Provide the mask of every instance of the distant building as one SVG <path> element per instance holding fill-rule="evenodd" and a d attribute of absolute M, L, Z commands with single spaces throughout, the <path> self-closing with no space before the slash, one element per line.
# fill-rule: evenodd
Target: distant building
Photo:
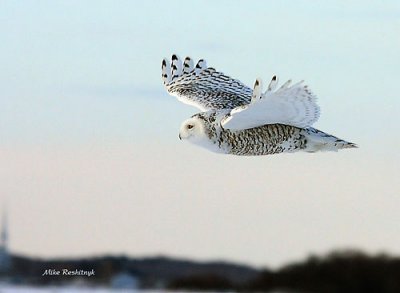
<path fill-rule="evenodd" d="M 0 235 L 0 274 L 4 274 L 10 271 L 11 267 L 11 257 L 8 250 L 8 225 L 6 211 L 4 208 L 2 218 L 2 223 Z"/>
<path fill-rule="evenodd" d="M 139 282 L 137 277 L 128 272 L 123 271 L 116 274 L 111 278 L 110 283 L 111 288 L 116 289 L 137 289 L 139 286 Z"/>

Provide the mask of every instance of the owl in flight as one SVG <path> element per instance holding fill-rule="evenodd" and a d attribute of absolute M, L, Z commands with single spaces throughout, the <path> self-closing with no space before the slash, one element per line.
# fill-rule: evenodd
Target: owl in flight
<path fill-rule="evenodd" d="M 162 62 L 162 79 L 169 94 L 175 96 L 182 102 L 199 108 L 202 112 L 194 115 L 182 123 L 179 134 L 179 138 L 219 153 L 250 156 L 302 151 L 308 152 L 327 151 L 336 151 L 340 149 L 357 147 L 354 143 L 348 142 L 311 127 L 319 118 L 320 110 L 316 102 L 316 97 L 307 86 L 300 82 L 292 85 L 290 80 L 277 89 L 278 80 L 275 75 L 264 92 L 261 79 L 256 79 L 253 90 L 238 80 L 232 78 L 206 65 L 205 60 L 199 60 L 195 66 L 191 57 L 186 57 L 183 63 L 177 55 L 172 55 L 172 64 L 166 58 Z"/>

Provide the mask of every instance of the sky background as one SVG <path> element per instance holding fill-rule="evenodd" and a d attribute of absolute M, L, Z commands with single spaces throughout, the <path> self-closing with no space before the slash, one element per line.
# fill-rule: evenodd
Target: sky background
<path fill-rule="evenodd" d="M 0 1 L 0 205 L 6 204 L 9 216 L 10 250 L 15 253 L 45 257 L 98 255 L 105 253 L 145 256 L 160 254 L 204 260 L 221 259 L 273 267 L 304 258 L 311 253 L 324 253 L 336 248 L 359 248 L 371 253 L 384 252 L 400 255 L 400 182 L 399 128 L 400 26 L 400 1 L 295 1 Z M 180 141 L 178 135 L 180 123 L 199 110 L 180 103 L 164 91 L 161 80 L 161 59 L 174 54 L 206 59 L 209 65 L 249 85 L 258 77 L 268 80 L 276 73 L 282 81 L 304 79 L 319 98 L 322 114 L 315 127 L 358 144 L 360 148 L 336 153 L 290 154 L 260 157 L 238 157 L 218 155 Z"/>

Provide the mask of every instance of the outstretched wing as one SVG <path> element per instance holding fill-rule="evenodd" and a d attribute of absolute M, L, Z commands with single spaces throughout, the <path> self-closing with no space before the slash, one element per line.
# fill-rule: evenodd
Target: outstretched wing
<path fill-rule="evenodd" d="M 177 55 L 172 55 L 172 66 L 166 58 L 162 62 L 162 77 L 166 88 L 169 94 L 175 96 L 184 103 L 192 105 L 197 107 L 203 111 L 214 109 L 232 109 L 249 103 L 252 95 L 252 90 L 241 82 L 215 70 L 216 69 L 207 66 L 204 60 L 200 59 L 195 67 L 191 57 L 186 57 L 183 64 Z"/>
<path fill-rule="evenodd" d="M 312 94 L 308 87 L 300 82 L 290 87 L 290 80 L 281 86 L 278 90 L 274 91 L 278 82 L 276 77 L 274 76 L 271 81 L 268 88 L 265 93 L 262 93 L 262 82 L 258 78 L 255 83 L 252 97 L 250 103 L 246 105 L 237 107 L 230 112 L 227 116 L 222 119 L 221 124 L 224 128 L 235 130 L 249 129 L 267 124 L 284 124 L 302 128 L 310 126 L 319 119 L 320 109 L 316 102 L 316 96 Z"/>

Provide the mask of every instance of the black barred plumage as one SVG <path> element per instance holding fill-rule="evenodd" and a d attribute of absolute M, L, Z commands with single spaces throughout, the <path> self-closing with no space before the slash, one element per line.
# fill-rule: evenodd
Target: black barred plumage
<path fill-rule="evenodd" d="M 200 113 L 193 116 L 193 118 L 199 118 L 204 123 L 205 131 L 210 140 L 221 149 L 224 149 L 227 153 L 235 155 L 243 155 L 247 156 L 252 155 L 267 155 L 285 152 L 292 152 L 305 149 L 306 148 L 307 140 L 304 134 L 304 130 L 296 127 L 286 125 L 278 124 L 265 125 L 260 127 L 238 131 L 233 131 L 221 128 L 219 125 L 218 117 L 218 113 L 214 111 L 211 111 L 206 113 Z"/>
<path fill-rule="evenodd" d="M 182 124 L 179 135 L 180 139 L 186 139 L 195 144 L 216 152 L 237 155 L 265 155 L 289 152 L 304 151 L 308 152 L 325 151 L 335 151 L 339 149 L 356 147 L 356 145 L 310 127 L 319 117 L 319 108 L 316 102 L 316 96 L 301 82 L 292 85 L 290 80 L 285 83 L 277 90 L 278 79 L 274 75 L 266 90 L 262 93 L 262 81 L 257 79 L 252 90 L 238 80 L 232 78 L 207 66 L 205 60 L 200 59 L 196 65 L 190 57 L 185 57 L 183 64 L 177 55 L 172 55 L 172 66 L 165 58 L 162 62 L 162 78 L 167 91 L 184 103 L 193 105 L 204 111 L 193 116 Z"/>
<path fill-rule="evenodd" d="M 189 104 L 193 104 L 204 110 L 217 109 L 232 109 L 238 106 L 244 105 L 249 103 L 251 98 L 252 90 L 239 81 L 232 78 L 218 71 L 211 67 L 206 68 L 206 64 L 203 59 L 199 60 L 196 66 L 189 71 L 184 69 L 182 74 L 178 75 L 179 70 L 178 66 L 179 58 L 177 55 L 173 55 L 172 62 L 172 66 L 171 79 L 166 78 L 169 76 L 167 62 L 165 58 L 162 63 L 163 79 L 168 92 L 172 95 L 177 96 L 181 101 Z M 187 68 L 190 68 L 189 63 L 190 57 L 186 57 L 185 60 L 188 64 Z"/>
<path fill-rule="evenodd" d="M 219 149 L 228 154 L 249 156 L 260 155 L 268 155 L 286 152 L 295 152 L 299 151 L 314 152 L 320 150 L 320 147 L 325 147 L 325 144 L 314 146 L 312 137 L 315 136 L 326 139 L 333 144 L 332 146 L 340 148 L 349 148 L 356 147 L 354 144 L 350 143 L 311 127 L 304 129 L 292 126 L 280 124 L 271 124 L 249 129 L 234 131 L 220 127 L 221 114 L 217 111 L 210 111 L 199 113 L 192 116 L 192 118 L 201 120 L 204 131 L 210 142 Z"/>

